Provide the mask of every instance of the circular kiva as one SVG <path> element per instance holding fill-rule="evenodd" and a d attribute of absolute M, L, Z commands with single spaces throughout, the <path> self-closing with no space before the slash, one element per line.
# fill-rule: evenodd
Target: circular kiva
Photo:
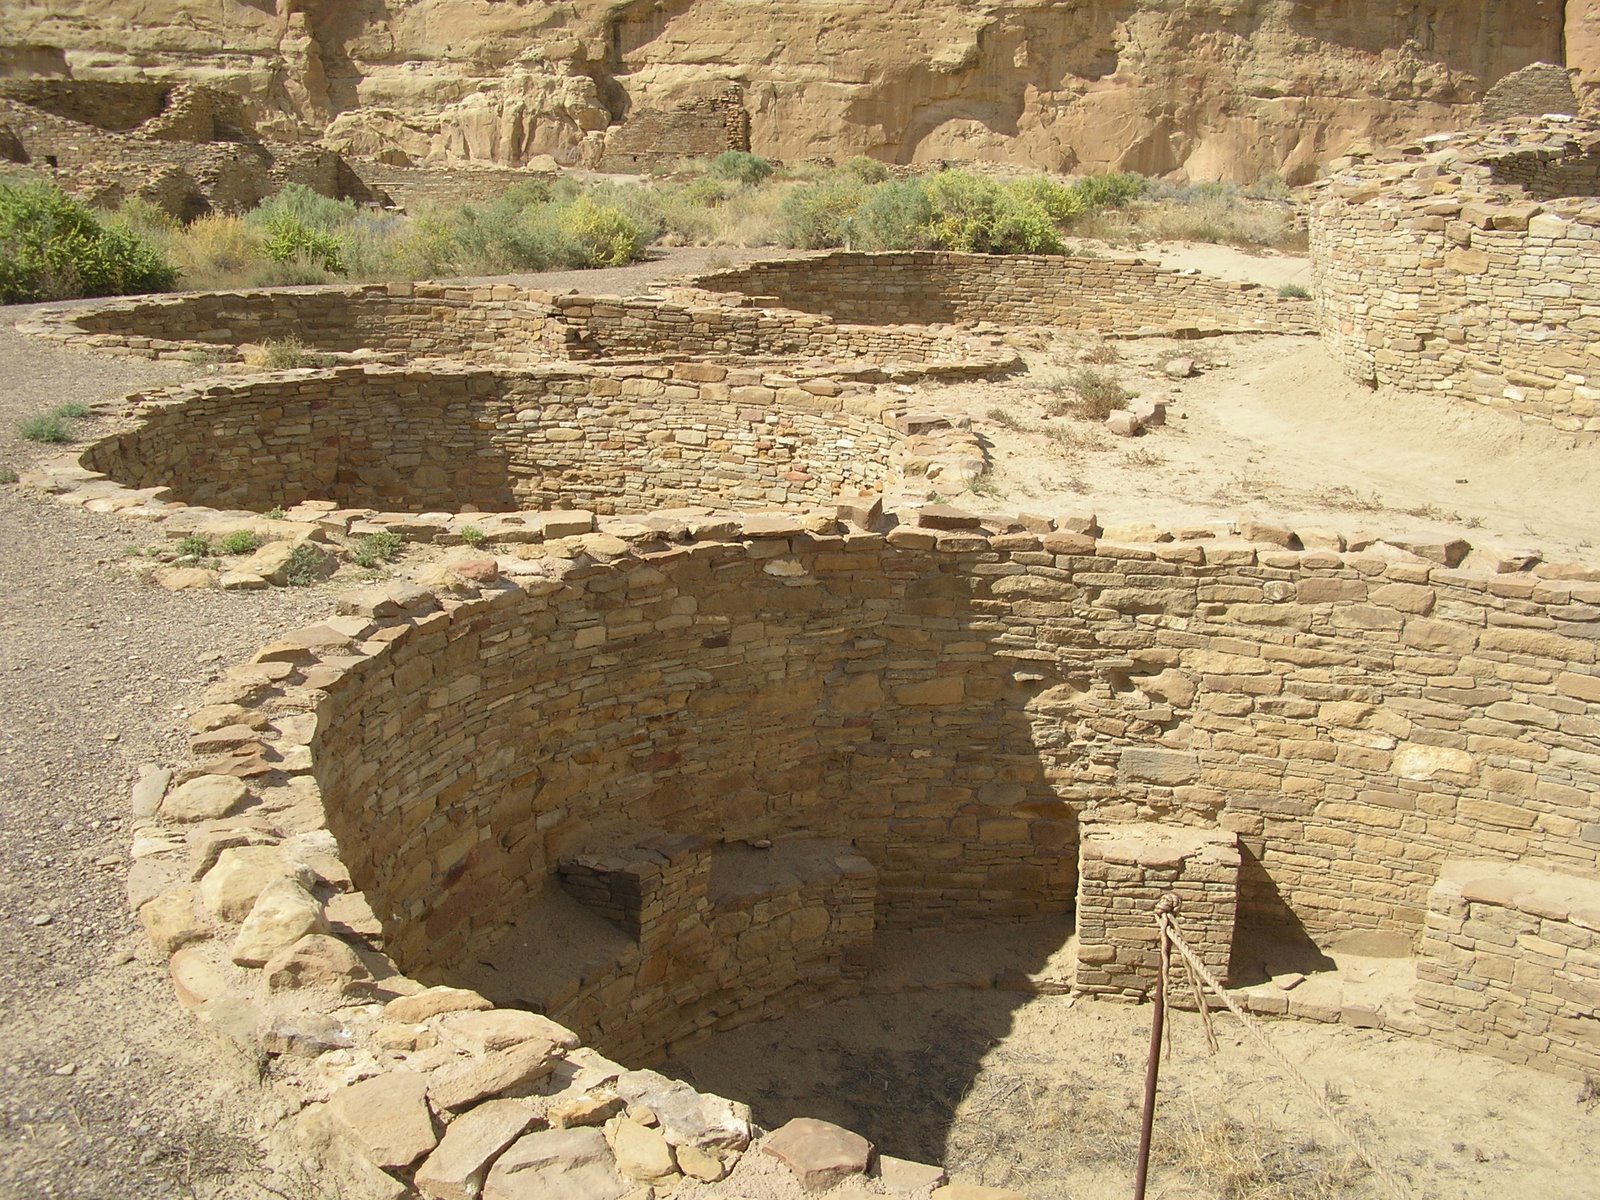
<path fill-rule="evenodd" d="M 534 1078 L 580 1109 L 673 1086 L 682 1105 L 737 1124 L 741 1110 L 596 1055 L 637 1065 L 710 1033 L 860 992 L 877 932 L 1005 924 L 1076 914 L 1074 991 L 1137 998 L 1153 987 L 1153 906 L 1167 892 L 1182 897 L 1185 935 L 1209 971 L 1227 978 L 1240 942 L 1364 934 L 1414 951 L 1418 976 L 1409 1002 L 1358 1014 L 1302 1006 L 1273 986 L 1240 992 L 1250 1010 L 1382 1026 L 1578 1075 L 1599 1068 L 1581 997 L 1597 961 L 1600 903 L 1591 797 L 1600 782 L 1600 686 L 1595 583 L 1456 570 L 1451 550 L 1372 543 L 1356 551 L 1226 541 L 1120 544 L 1079 532 L 901 526 L 885 535 L 763 515 L 721 525 L 716 538 L 548 561 L 539 575 L 441 594 L 390 583 L 345 598 L 339 618 L 284 636 L 207 693 L 208 712 L 229 724 L 198 734 L 196 779 L 147 783 L 132 897 L 201 1020 L 240 1024 L 316 1101 L 291 1126 L 352 1179 L 347 1195 L 380 1195 L 444 1169 L 425 1115 L 463 1115 Z M 418 1112 L 418 1139 L 380 1153 L 351 1114 L 383 1087 Z M 723 1143 L 678 1143 L 676 1159 L 717 1178 L 744 1145 L 731 1133 Z M 331 1090 L 316 1056 L 334 1045 L 367 1081 Z M 298 1015 L 287 1029 L 270 1014 L 291 1001 Z"/>
<path fill-rule="evenodd" d="M 1600 223 L 1600 127 L 1566 118 L 1514 120 L 1492 130 L 1432 136 L 1398 153 L 1352 156 L 1336 163 L 1311 211 L 1310 230 L 1321 325 L 1329 344 L 1351 374 L 1374 384 L 1436 392 L 1504 408 L 1567 431 L 1600 432 L 1600 375 L 1593 349 L 1600 326 L 1593 304 L 1600 287 L 1594 251 Z"/>
<path fill-rule="evenodd" d="M 1011 371 L 1017 356 L 977 330 L 926 330 L 880 321 L 993 321 L 1194 335 L 1230 327 L 1303 332 L 1310 306 L 1190 275 L 1097 260 L 835 255 L 704 278 L 708 290 L 628 301 L 428 285 L 293 292 L 288 316 L 250 294 L 120 303 L 42 318 L 44 334 L 154 356 L 187 352 L 186 327 L 217 345 L 290 334 L 344 355 L 368 348 L 470 359 L 233 377 L 140 400 L 130 422 L 48 483 L 69 502 L 194 529 L 196 509 L 288 510 L 304 537 L 356 535 L 392 513 L 487 511 L 473 540 L 494 545 L 495 512 L 545 508 L 547 554 L 460 557 L 427 587 L 388 581 L 339 598 L 340 615 L 282 637 L 206 692 L 188 770 L 148 772 L 138 786 L 130 895 L 186 1006 L 256 1056 L 305 1104 L 282 1123 L 344 1196 L 501 1194 L 494 1171 L 561 1195 L 555 1168 L 642 1180 L 720 1180 L 751 1141 L 749 1110 L 637 1068 L 700 1037 L 863 991 L 877 934 L 1074 919 L 1075 955 L 1061 988 L 1134 999 L 1153 989 L 1156 899 L 1181 896 L 1185 935 L 1208 971 L 1235 984 L 1250 1011 L 1382 1027 L 1577 1075 L 1600 1072 L 1592 1031 L 1600 926 L 1600 844 L 1591 801 L 1600 781 L 1600 594 L 1593 570 L 1476 554 L 1461 540 L 1388 542 L 1241 523 L 1240 538 L 1180 541 L 1153 527 L 1112 534 L 1089 519 L 981 518 L 935 505 L 894 514 L 836 499 L 907 475 L 982 470 L 976 438 L 869 386 L 898 379 Z M 1382 1008 L 1345 1010 L 1253 982 L 1245 944 L 1325 945 L 1351 933 L 1415 957 L 1415 987 Z M 657 510 L 686 503 L 774 511 L 685 520 Z M 467 1163 L 462 1129 L 495 1145 Z M 1201 329 L 1184 304 L 1220 314 Z"/>
<path fill-rule="evenodd" d="M 315 499 L 346 508 L 401 513 L 503 512 L 573 507 L 610 515 L 693 505 L 752 509 L 830 505 L 838 495 L 879 489 L 926 441 L 906 437 L 920 430 L 900 394 L 855 383 L 847 369 L 768 371 L 705 362 L 653 366 L 554 365 L 523 370 L 455 366 L 353 367 L 249 377 L 171 393 L 142 403 L 133 427 L 97 442 L 79 457 L 82 466 L 132 490 L 162 488 L 166 499 L 218 509 L 263 512 Z M 982 447 L 974 436 L 943 422 L 947 463 L 976 477 L 985 468 Z"/>

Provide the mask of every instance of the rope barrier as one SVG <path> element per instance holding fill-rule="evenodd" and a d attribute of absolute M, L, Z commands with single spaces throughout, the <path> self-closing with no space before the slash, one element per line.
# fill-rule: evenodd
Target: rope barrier
<path fill-rule="evenodd" d="M 1156 919 L 1161 932 L 1163 980 L 1170 957 L 1169 945 L 1175 947 L 1188 968 L 1191 984 L 1195 990 L 1212 1054 L 1216 1052 L 1216 1043 L 1199 980 L 1213 991 L 1221 1002 L 1241 1023 L 1245 1030 L 1291 1080 L 1300 1086 L 1320 1112 L 1354 1150 L 1394 1200 L 1411 1200 L 1411 1194 L 1406 1184 L 1380 1162 L 1377 1153 L 1333 1108 L 1324 1090 L 1320 1090 L 1271 1042 L 1261 1024 L 1234 999 L 1188 945 L 1177 926 L 1176 916 L 1179 906 L 1176 896 L 1169 893 L 1157 905 Z"/>

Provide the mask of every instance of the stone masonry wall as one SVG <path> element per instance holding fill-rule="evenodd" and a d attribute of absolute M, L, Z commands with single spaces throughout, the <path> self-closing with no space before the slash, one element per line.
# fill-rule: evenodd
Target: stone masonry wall
<path fill-rule="evenodd" d="M 695 282 L 708 290 L 774 298 L 785 306 L 829 315 L 843 322 L 874 324 L 988 321 L 1010 324 L 1059 326 L 1122 336 L 1141 332 L 1190 334 L 1238 331 L 1315 333 L 1311 305 L 1250 284 L 1165 269 L 1142 260 L 1051 256 L 989 256 L 935 252 L 833 253 L 823 256 L 764 262 L 699 277 Z"/>
<path fill-rule="evenodd" d="M 1176 918 L 1185 941 L 1222 983 L 1227 982 L 1236 921 L 1241 857 L 1233 834 L 1151 824 L 1096 828 L 1085 832 L 1080 849 L 1080 872 L 1076 914 L 1078 945 L 1074 990 L 1144 1001 L 1154 989 L 1161 971 L 1156 907 L 1163 894 L 1176 894 L 1182 906 Z M 1174 949 L 1166 990 L 1172 1003 L 1194 1004 L 1185 964 Z"/>
<path fill-rule="evenodd" d="M 726 151 L 748 151 L 750 147 L 750 119 L 739 88 L 725 94 L 688 101 L 671 109 L 633 112 L 620 124 L 606 130 L 598 168 L 607 171 L 636 172 L 675 168 L 682 160 L 713 157 Z"/>
<path fill-rule="evenodd" d="M 1478 577 L 1401 554 L 1275 551 L 1224 543 L 1122 548 L 1074 534 L 977 536 L 901 528 L 887 535 L 807 536 L 802 521 L 768 522 L 745 544 L 684 546 L 634 561 L 582 567 L 548 584 L 415 625 L 329 687 L 314 748 L 328 811 L 358 883 L 374 896 L 401 961 L 440 970 L 494 939 L 544 889 L 556 862 L 604 821 L 634 820 L 673 832 L 751 841 L 792 833 L 849 838 L 878 871 L 877 917 L 890 928 L 1031 918 L 1068 909 L 1076 891 L 1077 821 L 1160 821 L 1238 833 L 1241 856 L 1240 926 L 1305 928 L 1320 937 L 1362 928 L 1417 935 L 1441 863 L 1465 855 L 1538 860 L 1564 872 L 1593 873 L 1600 851 L 1591 795 L 1600 780 L 1600 584 L 1521 577 Z"/>
<path fill-rule="evenodd" d="M 352 286 L 148 296 L 43 312 L 18 326 L 27 333 L 98 350 L 155 358 L 181 357 L 199 350 L 294 337 L 315 350 L 338 353 L 367 351 L 526 366 L 551 360 L 692 354 L 707 357 L 803 357 L 863 360 L 890 368 L 896 377 L 935 375 L 988 375 L 1014 368 L 1018 356 L 990 340 L 943 331 L 876 325 L 845 325 L 808 313 L 746 307 L 709 294 L 687 293 L 684 300 L 557 295 L 503 284 L 470 286 L 429 283 L 397 283 Z"/>
<path fill-rule="evenodd" d="M 301 371 L 213 384 L 146 407 L 138 426 L 90 447 L 81 461 L 130 487 L 168 487 L 176 500 L 219 508 L 264 511 L 314 498 L 349 507 L 411 513 L 582 508 L 607 514 L 704 504 L 744 508 L 826 503 L 842 492 L 882 487 L 898 437 L 888 402 L 870 395 L 842 395 L 838 383 L 706 364 L 621 367 L 550 366 L 519 373 L 482 368 L 345 367 L 323 372 Z"/>
<path fill-rule="evenodd" d="M 1600 882 L 1492 861 L 1466 861 L 1447 864 L 1432 892 L 1418 964 L 1417 1004 L 1429 1022 L 1431 1037 L 1516 1062 L 1529 1062 L 1578 1077 L 1591 1077 L 1600 1071 Z"/>
<path fill-rule="evenodd" d="M 1551 195 L 1592 196 L 1600 186 L 1600 134 L 1588 130 L 1577 136 L 1556 125 L 1543 145 L 1489 151 L 1453 150 L 1447 137 L 1441 149 L 1389 163 L 1374 163 L 1338 176 L 1312 210 L 1311 235 L 1319 311 L 1328 343 L 1351 374 L 1375 384 L 1448 395 L 1505 408 L 1565 430 L 1600 432 L 1600 363 L 1593 352 L 1600 326 L 1594 303 L 1600 287 L 1594 252 L 1600 232 L 1600 205 L 1588 199 L 1540 199 Z M 1483 162 L 1460 160 L 1476 152 Z"/>
<path fill-rule="evenodd" d="M 607 1054 L 638 1063 L 709 1034 L 859 993 L 870 962 L 874 919 L 875 871 L 845 843 L 793 838 L 764 849 L 694 838 L 656 836 L 637 845 L 562 861 L 561 887 L 630 936 L 619 940 L 588 928 L 560 903 L 539 905 L 483 960 L 493 966 L 472 980 L 487 996 L 537 1005 Z M 636 920 L 618 919 L 617 891 L 631 892 L 634 881 L 640 892 Z M 594 876 L 584 872 L 599 866 L 608 886 L 600 904 Z M 520 976 L 517 966 L 534 959 L 542 965 L 537 975 Z M 573 954 L 569 945 L 577 928 L 590 952 Z M 564 927 L 564 948 L 547 932 Z"/>

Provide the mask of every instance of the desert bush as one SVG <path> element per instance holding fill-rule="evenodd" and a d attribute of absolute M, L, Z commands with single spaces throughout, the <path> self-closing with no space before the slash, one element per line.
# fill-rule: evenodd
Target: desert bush
<path fill-rule="evenodd" d="M 855 247 L 865 250 L 925 249 L 932 245 L 932 229 L 935 213 L 926 183 L 918 179 L 886 182 L 870 190 L 856 210 L 852 221 Z"/>
<path fill-rule="evenodd" d="M 1084 366 L 1065 379 L 1065 387 L 1076 397 L 1057 406 L 1057 414 L 1068 412 L 1086 419 L 1103 421 L 1114 411 L 1124 408 L 1135 394 L 1122 386 L 1116 378 L 1107 373 Z"/>
<path fill-rule="evenodd" d="M 707 172 L 709 178 L 728 181 L 747 186 L 756 186 L 774 174 L 775 168 L 769 160 L 749 152 L 729 150 L 719 155 L 710 162 Z"/>
<path fill-rule="evenodd" d="M 310 368 L 326 366 L 334 361 L 332 355 L 307 349 L 299 338 L 291 335 L 283 338 L 265 340 L 258 353 L 252 353 L 247 359 L 249 365 L 272 371 Z"/>
<path fill-rule="evenodd" d="M 871 184 L 883 183 L 890 179 L 891 174 L 887 166 L 881 162 L 863 155 L 857 155 L 844 162 L 842 170 L 864 183 Z"/>
<path fill-rule="evenodd" d="M 170 290 L 176 283 L 176 271 L 150 243 L 126 225 L 104 224 L 86 206 L 45 182 L 0 185 L 0 302 L 13 303 Z"/>
<path fill-rule="evenodd" d="M 566 208 L 563 215 L 566 230 L 582 254 L 584 260 L 578 265 L 597 266 L 620 266 L 639 258 L 648 242 L 644 227 L 615 206 L 597 204 L 586 197 L 579 197 Z"/>
<path fill-rule="evenodd" d="M 1127 173 L 1110 173 L 1081 177 L 1070 187 L 1085 210 L 1123 207 L 1141 196 L 1148 188 L 1148 181 L 1139 175 Z"/>
<path fill-rule="evenodd" d="M 786 245 L 809 249 L 842 247 L 853 243 L 853 218 L 867 196 L 868 188 L 853 176 L 834 176 L 814 183 L 799 185 L 787 195 L 779 211 L 782 228 L 780 239 Z"/>
<path fill-rule="evenodd" d="M 247 222 L 261 232 L 262 251 L 268 259 L 279 264 L 305 262 L 337 276 L 344 274 L 347 268 L 348 238 L 344 231 L 355 222 L 358 210 L 350 202 L 331 200 L 300 184 L 289 184 L 250 213 Z"/>
<path fill-rule="evenodd" d="M 1311 292 L 1303 284 L 1289 283 L 1281 286 L 1278 290 L 1278 294 L 1281 298 L 1290 299 L 1311 299 Z"/>

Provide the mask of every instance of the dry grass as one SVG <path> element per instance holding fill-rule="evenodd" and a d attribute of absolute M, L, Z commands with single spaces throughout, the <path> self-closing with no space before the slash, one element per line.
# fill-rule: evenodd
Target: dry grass
<path fill-rule="evenodd" d="M 1090 420 L 1103 421 L 1114 411 L 1124 408 L 1135 395 L 1110 374 L 1090 367 L 1083 367 L 1065 376 L 1045 376 L 1040 380 L 1044 390 L 1056 398 L 1047 405 L 1047 413 L 1056 416 L 1070 415 Z"/>
<path fill-rule="evenodd" d="M 1065 1197 L 1064 1181 L 1087 1166 L 1109 1167 L 1132 1178 L 1138 1129 L 1138 1107 L 1131 1097 L 1119 1100 L 1089 1078 L 1074 1071 L 1060 1080 L 1045 1080 L 1011 1060 L 982 1071 L 958 1105 L 946 1165 L 956 1174 L 1043 1197 Z M 1362 1183 L 1370 1172 L 1348 1154 L 1322 1146 L 1313 1137 L 1280 1128 L 1269 1114 L 1254 1109 L 1243 1119 L 1193 1103 L 1168 1103 L 1159 1109 L 1152 1148 L 1152 1194 L 1176 1200 L 1348 1200 L 1365 1193 Z"/>
<path fill-rule="evenodd" d="M 1276 249 L 1290 253 L 1304 253 L 1308 248 L 1306 232 L 1295 227 L 1293 208 L 1283 201 L 1252 198 L 1231 188 L 1216 185 L 1155 194 L 1121 209 L 1105 209 L 1085 217 L 1074 226 L 1074 235 L 1123 244 L 1149 240 L 1190 241 Z"/>

